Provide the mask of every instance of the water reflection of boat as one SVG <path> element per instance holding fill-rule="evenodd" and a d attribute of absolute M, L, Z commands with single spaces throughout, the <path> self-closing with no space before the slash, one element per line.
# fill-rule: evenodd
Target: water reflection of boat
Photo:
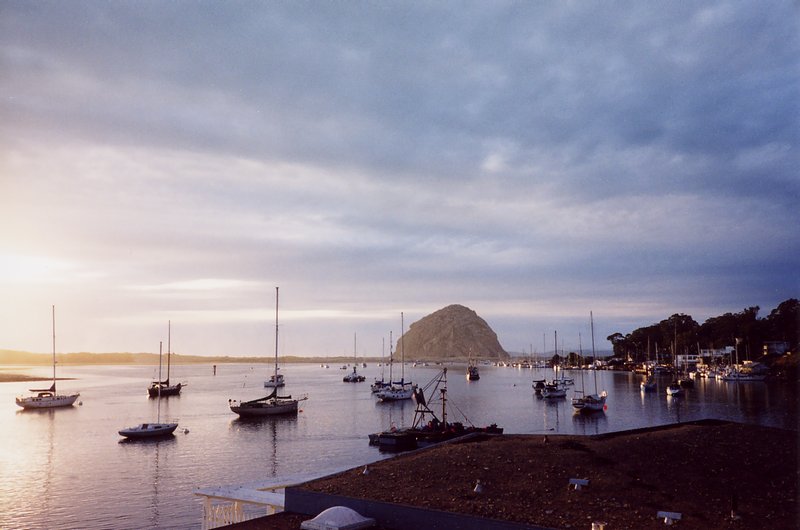
<path fill-rule="evenodd" d="M 23 397 L 19 396 L 15 398 L 16 404 L 24 409 L 45 409 L 72 406 L 79 396 L 79 393 L 71 394 L 58 394 L 56 388 L 56 364 L 55 341 L 55 310 L 52 305 L 52 353 L 53 375 L 51 387 L 46 389 L 29 389 L 37 395 Z"/>

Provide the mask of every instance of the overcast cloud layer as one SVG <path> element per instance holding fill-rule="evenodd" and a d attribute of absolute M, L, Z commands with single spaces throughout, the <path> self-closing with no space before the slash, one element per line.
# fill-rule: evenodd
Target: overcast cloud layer
<path fill-rule="evenodd" d="M 466 305 L 486 319 L 508 351 L 552 349 L 552 331 L 557 329 L 567 349 L 588 344 L 589 310 L 594 312 L 598 347 L 608 348 L 607 334 L 625 333 L 682 311 L 699 320 L 759 304 L 765 314 L 786 298 L 800 296 L 800 234 L 798 8 L 793 2 L 640 3 L 560 2 L 0 2 L 0 348 L 50 351 L 50 304 L 58 306 L 58 351 L 156 351 L 172 319 L 174 350 L 187 354 L 261 355 L 271 352 L 275 285 L 281 286 L 282 354 L 349 355 L 357 332 L 359 355 L 379 355 L 390 330 L 398 337 L 402 310 L 406 325 L 452 302 Z"/>

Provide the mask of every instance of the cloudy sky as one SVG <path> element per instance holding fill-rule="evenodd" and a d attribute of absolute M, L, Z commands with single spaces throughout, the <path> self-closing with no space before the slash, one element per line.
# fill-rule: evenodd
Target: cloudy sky
<path fill-rule="evenodd" d="M 56 306 L 58 351 L 157 351 L 171 319 L 173 350 L 190 355 L 257 355 L 273 353 L 275 286 L 280 286 L 281 354 L 351 355 L 356 333 L 359 355 L 380 355 L 390 331 L 399 336 L 403 311 L 406 325 L 451 303 L 467 305 L 487 321 L 508 351 L 551 349 L 554 329 L 568 349 L 589 343 L 589 311 L 593 311 L 598 348 L 609 348 L 605 336 L 647 325 L 682 311 L 698 321 L 758 304 L 764 316 L 782 300 L 800 295 L 800 232 L 798 10 L 796 2 L 243 2 L 0 1 L 0 348 L 49 352 L 51 304 Z"/>

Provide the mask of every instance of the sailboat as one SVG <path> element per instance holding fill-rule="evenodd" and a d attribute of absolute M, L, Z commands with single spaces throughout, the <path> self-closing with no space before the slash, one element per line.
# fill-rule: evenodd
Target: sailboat
<path fill-rule="evenodd" d="M 676 323 L 675 325 L 674 330 L 675 335 L 672 347 L 672 354 L 674 374 L 674 379 L 666 388 L 666 394 L 669 396 L 679 396 L 683 393 L 683 389 L 679 383 L 679 368 L 676 361 L 677 359 L 677 338 Z"/>
<path fill-rule="evenodd" d="M 352 383 L 363 382 L 365 381 L 365 376 L 357 373 L 357 361 L 356 363 L 357 355 L 357 338 L 355 333 L 354 335 L 354 358 L 353 371 L 343 377 L 343 382 L 348 382 Z"/>
<path fill-rule="evenodd" d="M 390 386 L 390 383 L 385 381 L 384 377 L 385 355 L 385 338 L 382 344 L 382 351 L 381 374 L 381 378 L 379 381 L 376 377 L 371 387 L 372 393 L 376 393 Z M 390 330 L 390 358 L 391 356 L 391 332 Z"/>
<path fill-rule="evenodd" d="M 384 401 L 395 401 L 411 399 L 416 388 L 412 383 L 404 381 L 404 341 L 401 344 L 401 377 L 400 381 L 392 381 L 390 386 L 375 393 L 379 400 Z M 401 311 L 401 340 L 404 333 L 404 325 L 403 314 Z M 392 378 L 392 359 L 390 355 L 390 382 Z"/>
<path fill-rule="evenodd" d="M 641 392 L 651 392 L 656 390 L 656 382 L 654 377 L 651 371 L 650 362 L 650 340 L 648 336 L 648 347 L 646 369 L 646 379 L 640 383 L 640 388 Z"/>
<path fill-rule="evenodd" d="M 137 426 L 119 430 L 118 434 L 129 439 L 133 439 L 152 438 L 172 435 L 178 425 L 177 423 L 160 423 L 160 410 L 161 402 L 159 398 L 157 408 L 157 421 L 154 423 L 143 423 Z M 159 344 L 159 380 L 161 379 L 162 359 L 162 341 Z M 160 397 L 161 385 L 157 387 L 157 397 Z"/>
<path fill-rule="evenodd" d="M 229 399 L 229 406 L 232 412 L 236 413 L 241 417 L 258 417 L 280 415 L 297 414 L 298 410 L 298 402 L 307 398 L 294 399 L 290 396 L 277 396 L 278 389 L 276 388 L 268 395 L 261 398 L 249 401 L 242 401 Z M 275 356 L 274 375 L 277 379 L 278 371 L 278 302 L 279 288 L 276 286 L 276 302 L 275 343 Z"/>
<path fill-rule="evenodd" d="M 597 382 L 597 370 L 594 370 L 594 378 L 595 394 L 584 395 L 582 398 L 574 398 L 572 401 L 572 405 L 575 410 L 581 412 L 587 412 L 604 411 L 607 395 L 606 390 L 599 394 L 598 395 Z M 593 320 L 592 312 L 590 312 L 592 347 L 593 360 L 596 360 L 595 343 L 594 339 Z"/>
<path fill-rule="evenodd" d="M 52 328 L 53 332 L 52 336 L 53 348 L 53 376 L 51 388 L 45 389 L 30 389 L 30 392 L 36 393 L 36 395 L 24 397 L 20 396 L 16 397 L 15 401 L 17 405 L 25 409 L 54 408 L 61 407 L 72 406 L 79 396 L 79 393 L 59 395 L 56 390 L 56 364 L 55 341 L 55 307 L 52 305 Z"/>
<path fill-rule="evenodd" d="M 159 371 L 159 381 L 153 381 L 148 388 L 148 395 L 151 397 L 161 397 L 179 395 L 182 388 L 187 383 L 179 383 L 175 385 L 170 385 L 171 345 L 171 321 L 168 321 L 168 352 L 167 375 L 166 379 L 162 381 L 161 378 L 161 372 Z M 161 358 L 160 360 L 160 367 L 161 365 Z"/>
<path fill-rule="evenodd" d="M 554 364 L 555 378 L 549 383 L 545 382 L 541 392 L 542 397 L 549 399 L 561 398 L 566 397 L 566 384 L 558 379 L 558 364 Z M 557 330 L 554 333 L 554 352 L 558 352 Z"/>

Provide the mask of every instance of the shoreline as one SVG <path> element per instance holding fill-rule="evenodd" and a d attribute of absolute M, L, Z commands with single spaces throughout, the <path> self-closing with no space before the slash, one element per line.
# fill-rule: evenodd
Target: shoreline
<path fill-rule="evenodd" d="M 34 382 L 39 381 L 52 381 L 52 377 L 34 376 L 30 376 L 22 374 L 12 373 L 4 373 L 0 370 L 0 383 Z M 57 377 L 56 380 L 59 381 L 75 380 L 75 378 L 67 378 Z"/>

